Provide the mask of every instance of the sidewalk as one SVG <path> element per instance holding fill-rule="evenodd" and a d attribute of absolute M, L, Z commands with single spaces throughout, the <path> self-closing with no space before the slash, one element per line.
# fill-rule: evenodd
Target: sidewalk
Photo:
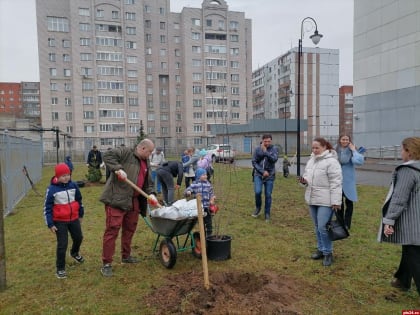
<path fill-rule="evenodd" d="M 366 171 L 383 172 L 393 172 L 397 166 L 401 164 L 403 160 L 386 160 L 380 159 L 368 158 L 362 166 L 358 166 L 357 169 Z"/>
<path fill-rule="evenodd" d="M 391 173 L 396 167 L 402 163 L 402 160 L 388 160 L 371 158 L 367 158 L 362 166 L 357 166 L 356 169 L 365 171 L 382 172 Z M 301 157 L 301 165 L 305 165 L 310 157 L 304 156 L 306 157 Z"/>

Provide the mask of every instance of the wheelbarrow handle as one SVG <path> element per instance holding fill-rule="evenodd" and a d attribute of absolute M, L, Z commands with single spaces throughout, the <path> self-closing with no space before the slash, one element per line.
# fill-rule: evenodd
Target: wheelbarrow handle
<path fill-rule="evenodd" d="M 147 199 L 148 199 L 151 197 L 146 193 L 139 187 L 127 178 L 124 181 L 130 186 Z M 162 208 L 162 204 L 161 206 L 159 203 L 158 201 L 156 207 Z M 117 174 L 117 171 L 116 172 Z"/>

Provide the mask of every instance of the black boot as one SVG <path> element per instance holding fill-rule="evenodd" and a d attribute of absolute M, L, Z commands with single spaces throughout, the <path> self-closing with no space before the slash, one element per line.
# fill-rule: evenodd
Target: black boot
<path fill-rule="evenodd" d="M 333 261 L 333 259 L 332 254 L 328 254 L 324 256 L 323 262 L 323 266 L 331 266 L 331 265 Z"/>
<path fill-rule="evenodd" d="M 311 255 L 311 259 L 318 260 L 324 257 L 323 252 L 318 250 Z"/>

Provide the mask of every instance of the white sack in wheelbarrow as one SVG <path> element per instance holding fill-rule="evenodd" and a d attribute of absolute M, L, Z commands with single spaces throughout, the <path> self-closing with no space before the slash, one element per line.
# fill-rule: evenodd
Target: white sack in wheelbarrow
<path fill-rule="evenodd" d="M 151 212 L 151 217 L 160 217 L 174 220 L 179 219 L 191 217 L 197 217 L 197 199 L 192 199 L 188 201 L 186 199 L 182 199 L 175 202 L 170 206 L 159 208 Z"/>

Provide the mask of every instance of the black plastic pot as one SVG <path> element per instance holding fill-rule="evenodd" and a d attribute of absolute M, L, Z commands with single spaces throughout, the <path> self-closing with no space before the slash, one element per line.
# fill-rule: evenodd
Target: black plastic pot
<path fill-rule="evenodd" d="M 207 256 L 209 260 L 213 260 L 218 261 L 226 260 L 231 258 L 231 243 L 232 237 L 228 235 L 211 235 L 206 238 L 207 249 Z"/>

